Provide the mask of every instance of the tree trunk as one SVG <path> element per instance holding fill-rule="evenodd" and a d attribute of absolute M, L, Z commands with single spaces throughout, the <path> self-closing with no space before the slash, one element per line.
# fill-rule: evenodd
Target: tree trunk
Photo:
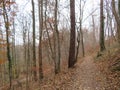
<path fill-rule="evenodd" d="M 120 27 L 117 23 L 117 27 L 118 37 L 118 42 L 120 46 Z M 120 23 L 120 0 L 118 0 L 118 11 L 119 21 Z"/>
<path fill-rule="evenodd" d="M 100 50 L 101 52 L 105 50 L 105 46 L 104 41 L 105 37 L 104 39 L 104 20 L 103 7 L 103 0 L 101 0 L 100 5 Z"/>
<path fill-rule="evenodd" d="M 81 40 L 82 50 L 83 58 L 85 55 L 84 44 L 83 37 L 82 24 L 82 20 L 80 20 L 80 32 Z"/>
<path fill-rule="evenodd" d="M 5 5 L 5 1 L 3 1 L 3 6 L 4 14 L 3 14 L 5 26 L 6 31 L 6 35 L 7 47 L 7 58 L 9 63 L 8 67 L 9 71 L 9 78 L 10 86 L 10 90 L 12 90 L 12 62 L 10 53 L 11 51 L 10 52 L 10 47 L 9 34 L 9 21 L 7 11 Z"/>
<path fill-rule="evenodd" d="M 29 88 L 29 74 L 30 62 L 30 39 L 29 32 L 30 32 L 28 28 L 28 43 L 27 47 L 28 45 L 27 52 L 27 60 L 26 65 L 27 63 L 26 68 L 27 72 L 26 79 L 26 90 L 30 89 Z"/>
<path fill-rule="evenodd" d="M 37 81 L 37 77 L 36 64 L 36 48 L 35 35 L 35 12 L 34 1 L 33 0 L 31 1 L 32 3 L 32 13 L 33 27 L 33 64 L 34 72 L 33 70 L 34 80 Z"/>
<path fill-rule="evenodd" d="M 76 52 L 75 63 L 77 62 L 78 58 L 79 51 L 80 43 L 80 30 L 77 29 L 77 45 Z"/>
<path fill-rule="evenodd" d="M 118 12 L 119 14 L 117 14 L 117 12 L 115 8 L 115 0 L 112 0 L 112 11 L 116 21 L 117 25 L 117 39 L 120 46 L 120 17 L 119 19 L 120 16 L 120 0 L 118 0 Z"/>
<path fill-rule="evenodd" d="M 70 0 L 70 12 L 71 26 L 70 39 L 70 43 L 69 54 L 68 67 L 70 68 L 74 66 L 75 62 L 75 35 L 76 37 L 75 32 L 75 0 Z"/>
<path fill-rule="evenodd" d="M 85 55 L 84 44 L 83 37 L 82 24 L 82 15 L 83 17 L 82 9 L 82 5 L 81 7 L 82 3 L 81 0 L 80 1 L 80 32 L 81 40 L 82 50 L 83 58 Z"/>
<path fill-rule="evenodd" d="M 16 38 L 15 33 L 16 35 L 15 28 L 15 21 L 13 21 L 13 35 L 14 33 L 12 40 L 13 38 L 12 42 L 13 40 L 13 55 L 14 65 L 13 70 L 14 68 L 14 78 L 17 78 L 17 67 L 16 54 L 16 41 L 15 43 Z"/>
<path fill-rule="evenodd" d="M 49 23 L 50 26 L 50 22 L 48 22 L 47 21 L 47 11 L 48 1 L 46 0 L 45 5 L 45 28 L 47 33 L 48 41 L 48 45 L 45 46 L 48 46 L 47 52 L 49 61 L 50 61 L 50 56 L 51 55 L 52 59 L 54 60 L 53 56 L 54 56 L 52 45 L 50 38 L 49 31 L 48 30 L 47 23 Z M 50 52 L 49 51 L 49 47 L 50 48 Z M 48 53 L 51 53 L 52 54 L 50 54 Z"/>
<path fill-rule="evenodd" d="M 55 27 L 54 25 L 55 31 L 55 36 L 56 40 L 55 38 L 56 47 L 56 51 L 55 55 L 56 53 L 55 66 L 55 74 L 58 74 L 60 71 L 60 45 L 59 34 L 58 27 L 57 23 L 58 25 L 57 20 L 58 6 L 58 2 L 59 1 L 55 0 Z"/>
<path fill-rule="evenodd" d="M 39 7 L 38 5 L 39 9 L 39 80 L 43 79 L 43 75 L 42 62 L 42 38 L 43 24 L 43 0 L 38 0 Z M 41 10 L 41 11 L 40 12 L 40 10 Z"/>
<path fill-rule="evenodd" d="M 77 47 L 76 51 L 77 49 L 76 53 L 76 57 L 75 62 L 77 62 L 77 59 L 79 51 L 80 44 L 81 42 L 82 50 L 82 54 L 83 58 L 85 55 L 84 44 L 83 37 L 82 24 L 82 18 L 83 20 L 82 16 L 83 18 L 83 13 L 82 4 L 81 0 L 80 1 L 80 10 L 79 8 L 80 12 L 80 17 L 79 18 L 80 24 L 79 22 L 80 26 L 80 28 L 81 29 L 77 30 L 78 37 L 77 35 L 77 41 L 78 45 L 77 43 Z"/>

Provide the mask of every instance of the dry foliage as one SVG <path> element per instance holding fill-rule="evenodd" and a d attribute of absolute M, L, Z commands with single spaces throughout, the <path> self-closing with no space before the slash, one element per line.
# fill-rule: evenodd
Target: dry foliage
<path fill-rule="evenodd" d="M 120 88 L 120 49 L 119 51 L 118 47 L 113 47 L 109 50 L 104 52 L 104 54 L 100 57 L 98 59 L 97 65 L 100 71 L 106 75 L 107 83 L 109 83 L 108 90 L 119 90 Z"/>

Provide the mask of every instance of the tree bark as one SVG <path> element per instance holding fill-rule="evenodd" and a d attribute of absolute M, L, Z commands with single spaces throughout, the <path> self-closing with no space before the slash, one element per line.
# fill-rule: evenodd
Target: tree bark
<path fill-rule="evenodd" d="M 30 89 L 29 88 L 29 74 L 30 62 L 30 34 L 29 36 L 30 31 L 28 27 L 28 40 L 27 47 L 28 45 L 27 52 L 27 60 L 26 65 L 27 63 L 26 68 L 27 72 L 26 79 L 26 90 Z"/>
<path fill-rule="evenodd" d="M 118 37 L 118 42 L 120 46 L 120 27 L 117 23 L 117 27 Z M 120 23 L 120 0 L 118 0 L 118 11 L 119 21 Z"/>
<path fill-rule="evenodd" d="M 120 0 L 118 0 L 118 15 L 116 10 L 115 7 L 115 0 L 112 0 L 112 11 L 114 16 L 117 23 L 117 39 L 120 46 Z"/>
<path fill-rule="evenodd" d="M 78 60 L 78 57 L 80 44 L 80 30 L 77 30 L 77 44 L 76 53 L 75 60 L 75 64 Z"/>
<path fill-rule="evenodd" d="M 68 67 L 70 68 L 74 66 L 75 62 L 75 35 L 76 37 L 75 28 L 75 0 L 70 0 L 70 14 L 71 24 L 70 37 L 70 43 L 69 54 Z"/>
<path fill-rule="evenodd" d="M 34 69 L 33 73 L 34 77 L 34 80 L 37 81 L 37 77 L 36 64 L 36 47 L 35 34 L 35 12 L 34 1 L 33 0 L 31 1 L 32 3 L 32 13 L 33 27 L 33 67 Z"/>
<path fill-rule="evenodd" d="M 55 0 L 55 27 L 54 25 L 55 31 L 55 36 L 56 40 L 55 38 L 56 42 L 55 40 L 56 46 L 56 53 L 54 54 L 56 54 L 55 67 L 55 74 L 58 74 L 60 71 L 60 43 L 59 36 L 58 25 L 57 20 L 58 6 L 58 2 L 59 1 Z"/>
<path fill-rule="evenodd" d="M 104 20 L 103 7 L 103 0 L 101 0 L 100 3 L 100 50 L 101 52 L 105 50 L 105 46 L 104 41 L 105 37 L 104 39 Z"/>
<path fill-rule="evenodd" d="M 5 26 L 6 31 L 6 35 L 7 47 L 7 57 L 9 64 L 8 63 L 9 75 L 10 89 L 11 90 L 12 90 L 12 61 L 10 53 L 11 51 L 10 52 L 10 47 L 9 34 L 9 21 L 7 11 L 5 5 L 5 1 L 3 0 L 3 6 L 4 14 L 3 14 Z"/>
<path fill-rule="evenodd" d="M 39 7 L 38 5 L 39 9 L 39 80 L 43 79 L 43 75 L 42 62 L 42 38 L 43 24 L 43 0 L 38 0 Z"/>

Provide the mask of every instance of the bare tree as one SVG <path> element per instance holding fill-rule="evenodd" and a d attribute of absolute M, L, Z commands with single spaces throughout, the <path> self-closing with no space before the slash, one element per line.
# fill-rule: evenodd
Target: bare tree
<path fill-rule="evenodd" d="M 59 73 L 60 71 L 60 43 L 59 36 L 58 25 L 57 21 L 58 23 L 57 19 L 58 7 L 58 0 L 55 0 L 55 16 L 54 14 L 55 18 L 55 25 L 54 23 L 55 36 L 56 40 L 55 38 L 56 42 L 55 40 L 56 46 L 56 50 L 55 55 L 56 53 L 55 66 L 55 74 Z"/>
<path fill-rule="evenodd" d="M 6 8 L 5 3 L 5 1 L 3 0 L 3 8 L 4 14 L 3 14 L 5 26 L 6 31 L 6 35 L 7 47 L 7 57 L 9 64 L 8 68 L 9 70 L 9 78 L 10 86 L 10 90 L 12 90 L 12 61 L 10 53 L 11 51 L 10 50 L 10 46 L 9 33 L 10 32 L 9 29 L 10 29 L 9 26 L 9 19 Z"/>
<path fill-rule="evenodd" d="M 33 26 L 32 25 L 33 29 L 33 66 L 34 70 L 33 73 L 35 82 L 36 80 L 37 82 L 37 77 L 36 64 L 36 44 L 35 35 L 36 37 L 35 30 L 35 9 L 34 2 L 35 1 L 31 0 L 32 4 L 32 14 Z"/>
<path fill-rule="evenodd" d="M 30 63 L 30 34 L 29 36 L 30 32 L 30 29 L 29 31 L 30 27 L 30 21 L 29 23 L 27 22 L 26 21 L 27 25 L 28 33 L 28 37 L 27 41 L 28 39 L 27 48 L 27 55 L 26 68 L 27 72 L 26 79 L 26 90 L 30 89 L 29 88 L 29 75 L 30 77 L 29 73 Z"/>
<path fill-rule="evenodd" d="M 86 0 L 83 1 L 84 3 L 82 6 L 82 0 L 80 0 L 79 9 L 80 7 L 79 11 L 80 9 L 79 13 L 80 11 L 79 16 L 80 14 L 79 21 L 79 28 L 77 28 L 77 43 L 76 56 L 75 62 L 77 62 L 77 56 L 78 58 L 80 43 L 82 47 L 82 55 L 84 58 L 85 54 L 84 44 L 83 37 L 83 33 L 82 29 L 83 17 L 84 9 L 86 2 Z"/>
<path fill-rule="evenodd" d="M 114 16 L 117 23 L 117 37 L 119 39 L 117 39 L 120 46 L 120 0 L 118 0 L 118 14 L 115 8 L 115 0 L 112 0 L 112 11 Z"/>
<path fill-rule="evenodd" d="M 103 6 L 103 0 L 100 0 L 100 50 L 101 52 L 105 50 L 105 46 L 104 41 L 105 37 L 104 39 L 104 19 Z"/>
<path fill-rule="evenodd" d="M 76 35 L 75 30 L 75 0 L 70 0 L 70 13 L 71 25 L 71 29 L 70 38 L 70 42 L 69 55 L 68 66 L 69 68 L 74 66 L 75 62 L 75 39 Z"/>
<path fill-rule="evenodd" d="M 42 39 L 43 25 L 43 0 L 38 0 L 38 2 L 39 6 L 38 4 L 39 10 L 38 8 L 39 12 L 39 79 L 40 81 L 43 77 L 42 63 Z"/>
<path fill-rule="evenodd" d="M 83 16 L 82 5 L 81 7 L 82 3 L 81 0 L 80 1 L 80 32 L 81 40 L 82 50 L 83 58 L 85 55 L 84 44 L 83 37 L 82 24 L 82 20 Z"/>

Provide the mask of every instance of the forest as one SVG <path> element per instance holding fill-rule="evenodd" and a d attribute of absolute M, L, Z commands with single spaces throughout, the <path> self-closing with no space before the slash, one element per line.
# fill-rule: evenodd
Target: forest
<path fill-rule="evenodd" d="M 0 90 L 120 90 L 120 0 L 0 0 Z"/>

